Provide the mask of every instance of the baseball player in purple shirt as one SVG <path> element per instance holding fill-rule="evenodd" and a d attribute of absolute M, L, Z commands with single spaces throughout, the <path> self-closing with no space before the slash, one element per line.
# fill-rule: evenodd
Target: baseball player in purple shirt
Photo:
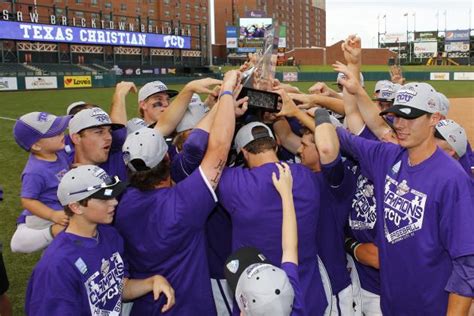
<path fill-rule="evenodd" d="M 240 72 L 232 71 L 226 74 L 223 82 L 214 120 L 211 127 L 206 153 L 198 169 L 175 186 L 172 186 L 166 143 L 160 133 L 155 129 L 144 128 L 130 135 L 123 146 L 124 158 L 130 171 L 130 187 L 121 199 L 117 212 L 115 225 L 124 237 L 126 254 L 130 264 L 130 272 L 132 276 L 140 278 L 159 273 L 168 278 L 175 289 L 178 304 L 167 314 L 172 315 L 216 315 L 216 310 L 212 296 L 211 285 L 206 257 L 204 227 L 207 218 L 218 200 L 214 191 L 220 179 L 226 160 L 234 130 L 235 120 L 233 91 L 240 80 Z M 131 315 L 157 315 L 161 313 L 159 302 L 155 304 L 150 294 L 135 300 Z M 164 115 L 172 112 L 168 109 Z"/>
<path fill-rule="evenodd" d="M 166 313 L 174 304 L 174 292 L 166 279 L 159 275 L 153 275 L 140 280 L 128 278 L 128 264 L 123 258 L 123 240 L 115 229 L 108 225 L 112 222 L 117 202 L 116 197 L 125 189 L 125 185 L 117 178 L 110 178 L 103 169 L 92 165 L 82 165 L 66 173 L 61 180 L 58 189 L 58 198 L 70 220 L 68 227 L 54 239 L 35 268 L 29 281 L 25 303 L 26 315 L 121 315 L 122 300 L 131 300 L 152 292 L 156 301 L 163 292 L 167 302 L 162 311 Z"/>
<path fill-rule="evenodd" d="M 474 294 L 472 290 L 470 268 L 473 264 L 474 244 L 474 236 L 469 232 L 474 219 L 472 193 L 472 184 L 461 166 L 436 146 L 434 134 L 435 127 L 440 118 L 436 93 L 430 85 L 422 83 L 412 83 L 403 87 L 397 92 L 393 106 L 380 114 L 392 113 L 395 117 L 394 126 L 399 145 L 370 141 L 351 135 L 341 128 L 337 130 L 342 149 L 348 152 L 360 162 L 369 172 L 368 177 L 374 182 L 377 198 L 377 217 L 381 219 L 377 223 L 377 245 L 379 249 L 381 280 L 381 303 L 383 313 L 389 315 L 438 314 L 465 314 L 470 306 L 471 298 Z"/>

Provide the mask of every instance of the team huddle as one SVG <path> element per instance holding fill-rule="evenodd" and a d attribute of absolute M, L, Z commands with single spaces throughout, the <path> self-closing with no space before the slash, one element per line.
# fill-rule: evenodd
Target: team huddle
<path fill-rule="evenodd" d="M 318 81 L 304 94 L 296 87 L 273 80 L 271 90 L 279 94 L 280 110 L 277 114 L 248 107 L 248 97 L 238 99 L 245 71 L 256 65 L 252 58 L 239 69 L 226 72 L 223 80 L 206 78 L 188 82 L 181 91 L 170 90 L 162 81 L 149 82 L 138 91 L 138 118 L 127 118 L 126 95 L 138 90 L 131 81 L 117 84 L 109 114 L 95 104 L 79 101 L 68 106 L 64 117 L 38 111 L 20 116 L 13 129 L 14 139 L 30 155 L 21 177 L 21 201 L 23 208 L 10 244 L 13 252 L 28 253 L 45 250 L 31 275 L 26 293 L 25 312 L 30 315 L 466 315 L 474 295 L 474 208 L 473 179 L 474 157 L 464 129 L 449 117 L 449 100 L 426 82 L 406 82 L 398 68 L 393 68 L 389 79 L 377 82 L 373 97 L 366 92 L 361 69 L 361 39 L 350 35 L 342 45 L 346 63 L 335 63 L 339 92 Z"/>

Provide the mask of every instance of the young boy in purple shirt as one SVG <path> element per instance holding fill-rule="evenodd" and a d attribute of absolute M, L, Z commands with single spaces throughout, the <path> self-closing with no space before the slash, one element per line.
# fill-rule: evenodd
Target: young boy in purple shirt
<path fill-rule="evenodd" d="M 272 181 L 282 200 L 282 255 L 280 268 L 270 263 L 263 254 L 255 248 L 249 247 L 243 247 L 230 256 L 226 261 L 224 273 L 229 284 L 235 296 L 236 301 L 241 311 L 241 315 L 279 315 L 283 316 L 290 315 L 296 316 L 306 314 L 303 304 L 303 299 L 300 287 L 298 272 L 298 243 L 297 224 L 293 200 L 292 185 L 293 180 L 289 166 L 285 163 L 276 164 L 279 171 L 279 178 L 272 172 Z"/>
<path fill-rule="evenodd" d="M 468 272 L 474 260 L 474 237 L 470 231 L 474 219 L 471 181 L 460 166 L 437 147 L 434 138 L 434 129 L 440 118 L 436 102 L 436 93 L 432 87 L 423 83 L 412 83 L 403 87 L 397 92 L 394 105 L 380 114 L 394 113 L 394 127 L 399 145 L 368 141 L 351 135 L 343 129 L 337 129 L 342 149 L 354 156 L 369 172 L 368 176 L 374 182 L 377 196 L 377 245 L 379 249 L 381 280 L 381 301 L 383 313 L 388 315 L 439 314 L 466 314 L 474 295 L 470 281 L 472 275 Z"/>
<path fill-rule="evenodd" d="M 156 301 L 162 292 L 166 295 L 167 302 L 162 312 L 169 310 L 174 304 L 174 291 L 164 277 L 156 275 L 138 280 L 128 278 L 127 265 L 123 258 L 123 240 L 116 230 L 108 225 L 112 222 L 117 202 L 116 197 L 125 189 L 125 185 L 117 178 L 111 179 L 102 168 L 91 165 L 82 165 L 66 173 L 58 186 L 58 198 L 70 220 L 68 227 L 54 239 L 35 268 L 29 281 L 25 303 L 26 315 L 121 315 L 122 300 L 130 300 L 152 292 Z"/>
<path fill-rule="evenodd" d="M 13 129 L 14 138 L 20 147 L 30 153 L 29 158 L 22 174 L 21 202 L 25 209 L 18 219 L 18 225 L 11 241 L 11 248 L 13 252 L 23 252 L 28 253 L 43 249 L 52 241 L 53 237 L 67 225 L 68 220 L 57 198 L 56 193 L 59 182 L 64 174 L 69 170 L 70 161 L 64 150 L 64 132 L 67 127 L 70 117 L 59 117 L 43 112 L 33 112 L 24 115 L 17 120 Z"/>
<path fill-rule="evenodd" d="M 235 121 L 233 91 L 239 81 L 240 72 L 230 71 L 225 76 L 214 120 L 210 130 L 208 147 L 199 168 L 175 186 L 172 186 L 166 142 L 156 129 L 141 129 L 128 137 L 123 147 L 124 158 L 130 171 L 130 187 L 121 199 L 117 213 L 115 225 L 124 237 L 126 254 L 130 264 L 130 275 L 140 278 L 159 273 L 167 277 L 174 286 L 178 303 L 168 315 L 215 315 L 216 311 L 212 296 L 211 285 L 206 257 L 204 227 L 207 217 L 216 204 L 217 198 L 214 192 L 225 164 L 234 130 Z M 131 313 L 135 315 L 157 315 L 161 314 L 159 304 L 155 303 L 149 294 L 135 300 Z"/>

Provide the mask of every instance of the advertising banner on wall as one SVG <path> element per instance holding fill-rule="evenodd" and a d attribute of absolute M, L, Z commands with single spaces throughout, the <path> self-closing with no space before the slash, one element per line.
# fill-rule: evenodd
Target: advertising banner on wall
<path fill-rule="evenodd" d="M 470 31 L 468 30 L 458 30 L 454 31 L 447 31 L 445 35 L 445 41 L 469 41 L 470 35 Z"/>
<path fill-rule="evenodd" d="M 420 57 L 425 57 L 429 55 L 431 56 L 436 53 L 437 53 L 437 42 L 420 42 L 416 43 L 415 41 L 414 46 L 414 52 L 415 56 Z"/>
<path fill-rule="evenodd" d="M 29 41 L 92 44 L 113 45 L 143 47 L 187 49 L 191 48 L 191 37 L 187 36 L 170 35 L 149 33 L 130 32 L 126 31 L 106 29 L 99 29 L 52 25 L 17 22 L 0 21 L 0 39 L 23 40 Z"/>
<path fill-rule="evenodd" d="M 239 35 L 238 32 L 238 28 L 235 26 L 227 26 L 226 29 L 226 44 L 227 48 L 237 48 L 238 46 L 238 39 Z"/>
<path fill-rule="evenodd" d="M 283 72 L 283 81 L 291 82 L 295 82 L 298 81 L 298 73 L 296 72 Z"/>
<path fill-rule="evenodd" d="M 418 42 L 422 42 L 437 41 L 437 31 L 432 31 L 426 32 L 415 32 L 414 37 L 415 41 Z"/>
<path fill-rule="evenodd" d="M 469 42 L 447 42 L 445 45 L 445 51 L 448 52 L 468 52 L 469 50 Z"/>
<path fill-rule="evenodd" d="M 77 88 L 92 87 L 92 83 L 91 76 L 64 76 L 64 87 L 67 88 Z"/>
<path fill-rule="evenodd" d="M 449 80 L 449 72 L 431 72 L 430 75 L 430 80 Z"/>
<path fill-rule="evenodd" d="M 388 33 L 386 34 L 381 34 L 380 37 L 380 41 L 382 44 L 393 43 L 400 43 L 407 42 L 407 33 Z"/>
<path fill-rule="evenodd" d="M 34 76 L 36 77 L 25 77 L 25 85 L 26 89 L 56 89 L 58 88 L 57 81 L 57 77 L 46 77 L 44 76 L 40 77 Z"/>
<path fill-rule="evenodd" d="M 18 90 L 17 79 L 16 77 L 0 77 L 0 91 Z"/>

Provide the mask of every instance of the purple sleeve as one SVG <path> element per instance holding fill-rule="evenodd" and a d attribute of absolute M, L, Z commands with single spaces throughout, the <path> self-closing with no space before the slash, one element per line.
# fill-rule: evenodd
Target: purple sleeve
<path fill-rule="evenodd" d="M 111 149 L 110 149 L 112 152 L 121 151 L 127 136 L 127 131 L 125 127 L 123 127 L 112 131 L 112 140 Z"/>
<path fill-rule="evenodd" d="M 292 286 L 294 291 L 294 295 L 293 308 L 291 315 L 304 315 L 304 310 L 303 295 L 301 289 L 298 271 L 298 267 L 295 263 L 289 262 L 285 262 L 281 264 L 281 269 L 284 270 L 287 275 Z"/>
<path fill-rule="evenodd" d="M 386 163 L 390 161 L 402 150 L 400 146 L 389 143 L 380 142 L 380 141 L 369 140 L 353 135 L 343 128 L 339 127 L 336 129 L 339 139 L 342 153 L 349 155 L 359 162 L 362 169 L 365 170 L 369 179 L 374 182 L 376 175 L 380 175 L 385 176 L 385 170 L 380 172 L 381 163 Z"/>
<path fill-rule="evenodd" d="M 34 199 L 38 200 L 39 199 L 44 186 L 45 186 L 44 179 L 44 178 L 36 174 L 26 173 L 22 175 L 22 180 L 21 197 L 24 198 Z"/>
<path fill-rule="evenodd" d="M 474 254 L 474 235 L 472 232 L 472 224 L 474 221 L 474 190 L 471 179 L 463 173 L 452 174 L 449 182 L 443 186 L 443 191 L 438 193 L 441 194 L 439 217 L 441 222 L 439 224 L 440 230 L 439 234 L 444 247 L 448 250 L 451 258 L 457 258 Z"/>
<path fill-rule="evenodd" d="M 199 129 L 194 129 L 191 133 L 188 138 L 185 142 L 183 146 L 183 150 L 174 156 L 171 166 L 171 173 L 172 179 L 176 182 L 181 181 L 191 174 L 194 170 L 198 168 L 205 154 L 207 148 L 208 142 L 209 133 L 203 130 Z"/>
<path fill-rule="evenodd" d="M 344 179 L 344 166 L 342 162 L 342 161 L 340 153 L 336 158 L 335 160 L 330 163 L 326 164 L 322 164 L 321 166 L 324 177 L 331 187 L 337 187 L 341 185 Z"/>
<path fill-rule="evenodd" d="M 445 290 L 449 292 L 458 294 L 462 296 L 469 297 L 474 297 L 474 255 L 470 255 L 468 256 L 460 257 L 453 260 L 453 270 L 451 275 L 446 286 Z"/>
<path fill-rule="evenodd" d="M 230 215 L 235 211 L 232 202 L 232 198 L 234 194 L 234 190 L 233 185 L 237 179 L 237 171 L 241 168 L 232 168 L 226 167 L 224 169 L 216 191 L 219 198 L 219 203 L 227 210 Z"/>
<path fill-rule="evenodd" d="M 367 126 L 368 125 L 365 125 L 361 132 L 360 132 L 358 136 L 366 139 L 371 140 L 377 141 L 379 140 Z"/>

